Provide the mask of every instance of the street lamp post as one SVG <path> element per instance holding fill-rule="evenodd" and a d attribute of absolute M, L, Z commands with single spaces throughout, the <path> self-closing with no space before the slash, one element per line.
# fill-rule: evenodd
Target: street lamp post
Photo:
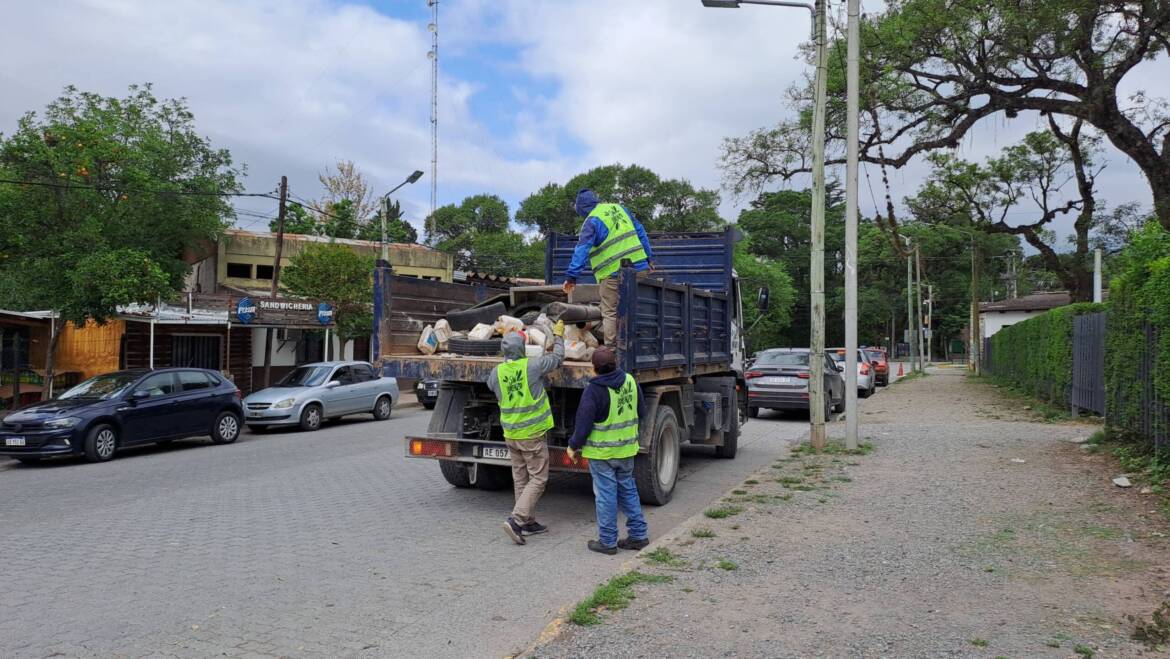
<path fill-rule="evenodd" d="M 388 262 L 387 227 L 387 219 L 389 208 L 389 199 L 390 195 L 407 184 L 412 184 L 418 181 L 425 174 L 419 170 L 415 170 L 411 175 L 384 195 L 381 199 L 380 203 L 381 209 L 381 259 Z"/>
<path fill-rule="evenodd" d="M 825 128 L 827 68 L 826 63 L 826 19 L 825 0 L 815 0 L 815 5 L 779 0 L 701 0 L 704 7 L 737 9 L 746 4 L 804 8 L 811 12 L 813 20 L 813 34 L 816 45 L 816 73 L 814 82 L 815 106 L 812 134 L 813 163 L 812 167 L 813 187 L 811 218 L 810 289 L 811 317 L 809 398 L 810 402 L 810 445 L 820 451 L 826 444 L 824 375 L 825 359 L 824 238 L 825 230 Z"/>

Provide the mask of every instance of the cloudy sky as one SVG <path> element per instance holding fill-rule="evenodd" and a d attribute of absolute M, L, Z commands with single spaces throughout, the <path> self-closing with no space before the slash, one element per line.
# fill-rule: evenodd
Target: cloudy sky
<path fill-rule="evenodd" d="M 387 190 L 417 168 L 428 176 L 399 193 L 409 219 L 419 224 L 429 205 L 429 11 L 425 0 L 328 1 L 324 0 L 43 0 L 7 4 L 0 30 L 0 132 L 11 132 L 22 112 L 43 107 L 67 84 L 108 95 L 122 95 L 129 84 L 151 82 L 160 97 L 187 97 L 199 130 L 248 166 L 247 190 L 270 191 L 286 173 L 293 194 L 304 199 L 321 195 L 316 173 L 340 159 L 354 160 L 379 192 Z M 706 9 L 697 0 L 443 0 L 440 19 L 440 113 L 439 204 L 451 203 L 478 192 L 498 193 L 513 206 L 548 181 L 560 182 L 591 167 L 615 162 L 642 164 L 667 177 L 681 177 L 703 187 L 719 187 L 717 156 L 721 139 L 773 123 L 787 114 L 783 91 L 807 71 L 797 47 L 809 34 L 807 13 L 754 6 L 735 11 Z M 1135 167 L 1110 150 L 1111 167 L 1102 180 L 1102 195 L 1112 204 L 1134 200 L 1149 206 L 1149 194 Z M 1026 116 L 1012 122 L 990 122 L 965 142 L 962 154 L 976 159 L 1007 145 L 1037 124 Z M 897 200 L 916 189 L 924 168 L 911 166 L 893 177 Z M 724 196 L 723 215 L 733 220 L 743 202 Z M 241 215 L 239 225 L 260 230 L 267 221 Z M 271 205 L 240 202 L 250 212 L 272 213 Z M 873 204 L 863 184 L 861 212 L 873 213 Z"/>

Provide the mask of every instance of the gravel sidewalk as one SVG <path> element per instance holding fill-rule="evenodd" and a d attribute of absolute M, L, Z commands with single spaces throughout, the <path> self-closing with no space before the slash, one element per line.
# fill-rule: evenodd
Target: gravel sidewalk
<path fill-rule="evenodd" d="M 712 505 L 742 512 L 718 519 L 698 515 L 638 555 L 623 554 L 631 569 L 672 578 L 669 583 L 638 584 L 628 608 L 602 612 L 602 624 L 583 628 L 567 622 L 546 632 L 546 640 L 528 653 L 535 657 L 1131 657 L 1157 654 L 1130 640 L 1129 613 L 1146 618 L 1170 593 L 1170 526 L 1150 495 L 1114 487 L 1109 480 L 1118 473 L 1112 459 L 1083 450 L 1074 440 L 1092 434 L 1092 424 L 1042 423 L 988 385 L 967 380 L 960 369 L 942 369 L 925 378 L 897 383 L 864 404 L 862 433 L 874 450 L 866 455 L 797 455 L 776 462 Z M 838 421 L 829 432 L 839 436 L 845 428 Z"/>

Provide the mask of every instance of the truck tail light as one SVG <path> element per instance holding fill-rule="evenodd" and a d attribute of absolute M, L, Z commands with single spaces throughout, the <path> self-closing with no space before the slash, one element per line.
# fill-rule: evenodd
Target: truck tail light
<path fill-rule="evenodd" d="M 578 453 L 576 463 L 572 462 L 568 454 L 567 450 L 558 448 L 550 448 L 550 458 L 563 469 L 586 471 L 589 469 L 589 461 Z"/>
<path fill-rule="evenodd" d="M 410 456 L 435 457 L 453 457 L 456 453 L 454 443 L 437 440 L 411 439 L 409 445 Z"/>

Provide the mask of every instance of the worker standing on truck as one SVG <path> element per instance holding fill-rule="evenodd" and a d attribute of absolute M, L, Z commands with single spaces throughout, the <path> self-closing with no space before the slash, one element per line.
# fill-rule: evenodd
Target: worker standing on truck
<path fill-rule="evenodd" d="M 564 358 L 564 323 L 559 320 L 553 328 L 554 340 L 553 352 L 529 359 L 525 354 L 525 338 L 514 332 L 506 334 L 501 341 L 501 348 L 505 361 L 491 371 L 486 383 L 499 401 L 500 419 L 512 467 L 515 501 L 512 513 L 505 521 L 504 528 L 515 544 L 526 544 L 524 536 L 547 532 L 547 527 L 537 522 L 534 509 L 546 487 L 549 471 L 549 456 L 547 444 L 547 431 L 554 427 L 551 406 L 542 380 L 545 375 L 559 367 Z"/>
<path fill-rule="evenodd" d="M 568 453 L 571 460 L 576 463 L 577 451 L 588 460 L 593 483 L 599 538 L 586 543 L 589 550 L 610 555 L 617 554 L 617 548 L 639 550 L 648 545 L 648 528 L 641 509 L 634 474 L 634 464 L 639 448 L 639 419 L 644 411 L 644 399 L 640 387 L 633 377 L 617 367 L 615 351 L 602 345 L 594 351 L 592 361 L 596 374 L 584 391 L 576 414 L 574 432 L 569 441 Z M 627 516 L 627 537 L 618 540 L 618 509 Z"/>
<path fill-rule="evenodd" d="M 601 203 L 596 193 L 585 187 L 576 194 L 574 208 L 577 214 L 585 218 L 571 262 L 566 271 L 563 291 L 567 294 L 572 292 L 588 258 L 596 280 L 600 287 L 600 295 L 604 344 L 612 347 L 616 345 L 617 331 L 617 314 L 619 298 L 619 280 L 617 276 L 622 260 L 628 259 L 639 273 L 647 273 L 653 270 L 651 259 L 653 255 L 645 229 L 629 209 L 619 204 Z"/>

